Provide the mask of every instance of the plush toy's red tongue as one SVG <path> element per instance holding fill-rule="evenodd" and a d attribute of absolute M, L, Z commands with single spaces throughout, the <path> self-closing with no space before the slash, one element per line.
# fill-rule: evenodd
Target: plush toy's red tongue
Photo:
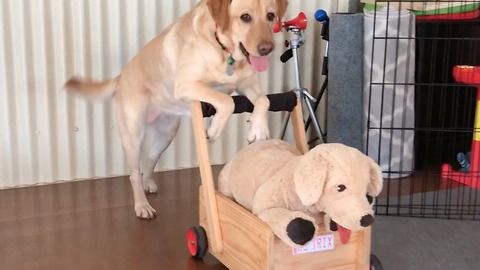
<path fill-rule="evenodd" d="M 338 231 L 340 238 L 341 243 L 343 244 L 347 244 L 349 241 L 350 236 L 351 232 L 350 230 L 345 228 L 338 224 L 337 225 Z"/>
<path fill-rule="evenodd" d="M 267 70 L 269 66 L 269 59 L 267 56 L 263 56 L 259 57 L 250 55 L 249 58 L 250 62 L 257 72 L 262 72 Z"/>

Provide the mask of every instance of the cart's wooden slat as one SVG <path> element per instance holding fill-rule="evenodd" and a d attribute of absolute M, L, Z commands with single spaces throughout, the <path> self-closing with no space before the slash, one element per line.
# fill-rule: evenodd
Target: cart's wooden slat
<path fill-rule="evenodd" d="M 307 143 L 303 118 L 300 104 L 301 100 L 297 98 L 297 104 L 294 109 L 291 113 L 290 116 L 292 120 L 292 127 L 296 146 L 303 154 L 307 153 L 309 149 Z"/>
<path fill-rule="evenodd" d="M 371 242 L 371 226 L 368 227 L 362 231 L 362 236 L 361 234 L 362 239 L 359 239 L 357 246 L 357 251 L 356 255 L 357 261 L 357 265 L 356 269 L 365 270 L 369 269 L 370 267 Z"/>
<path fill-rule="evenodd" d="M 229 269 L 273 270 L 273 253 L 274 249 L 273 247 L 275 236 L 269 226 L 249 211 L 230 199 L 218 192 L 216 192 L 217 201 L 222 233 L 224 244 L 222 253 L 217 253 L 209 248 L 210 252 Z M 206 209 L 209 207 L 205 205 L 204 199 L 200 196 L 199 219 L 202 226 L 207 225 Z M 207 237 L 209 245 L 213 239 L 207 230 Z M 200 195 L 204 193 L 203 191 L 204 187 L 200 186 Z"/>
<path fill-rule="evenodd" d="M 220 229 L 220 226 L 218 214 L 218 210 L 215 192 L 214 182 L 211 169 L 211 165 L 209 157 L 208 148 L 203 120 L 203 115 L 200 101 L 193 101 L 191 105 L 191 115 L 196 148 L 202 184 L 205 187 L 199 197 L 205 198 L 206 205 L 205 205 L 208 222 L 207 228 L 210 234 L 211 240 L 211 247 L 214 252 L 221 253 L 223 249 L 223 241 Z"/>

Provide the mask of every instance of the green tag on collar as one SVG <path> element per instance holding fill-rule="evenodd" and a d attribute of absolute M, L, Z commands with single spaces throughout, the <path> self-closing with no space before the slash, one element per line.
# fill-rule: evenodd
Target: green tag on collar
<path fill-rule="evenodd" d="M 235 62 L 235 60 L 230 54 L 227 60 L 228 65 L 233 65 Z"/>

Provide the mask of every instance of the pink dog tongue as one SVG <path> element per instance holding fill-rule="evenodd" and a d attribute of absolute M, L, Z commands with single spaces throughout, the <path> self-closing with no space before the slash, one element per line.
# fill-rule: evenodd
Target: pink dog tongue
<path fill-rule="evenodd" d="M 349 241 L 351 231 L 341 226 L 342 225 L 337 224 L 338 232 L 339 232 L 340 240 L 342 244 L 347 244 Z"/>
<path fill-rule="evenodd" d="M 266 56 L 259 57 L 250 55 L 249 58 L 250 62 L 257 72 L 262 72 L 267 70 L 269 66 L 269 58 Z"/>

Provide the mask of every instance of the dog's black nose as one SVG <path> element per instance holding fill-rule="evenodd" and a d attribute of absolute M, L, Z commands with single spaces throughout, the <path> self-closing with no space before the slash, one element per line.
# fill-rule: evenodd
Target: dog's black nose
<path fill-rule="evenodd" d="M 264 56 L 269 54 L 273 49 L 274 48 L 274 44 L 271 42 L 261 42 L 258 46 L 257 48 L 260 56 Z"/>
<path fill-rule="evenodd" d="M 366 227 L 372 224 L 374 220 L 373 216 L 369 214 L 365 215 L 361 218 L 360 223 L 362 227 Z"/>

